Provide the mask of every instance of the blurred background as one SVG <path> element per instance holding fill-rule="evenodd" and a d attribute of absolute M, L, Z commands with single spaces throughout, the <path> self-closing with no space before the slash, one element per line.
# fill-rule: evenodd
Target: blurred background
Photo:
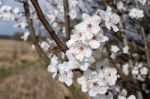
<path fill-rule="evenodd" d="M 69 92 L 68 91 L 64 85 L 52 79 L 48 72 L 47 71 L 47 67 L 45 63 L 41 60 L 36 52 L 32 47 L 32 45 L 30 42 L 26 42 L 22 40 L 20 38 L 25 30 L 17 28 L 14 28 L 13 26 L 15 22 L 14 21 L 10 21 L 0 20 L 0 99 L 65 99 L 65 96 L 68 96 Z M 13 0 L 3 0 L 5 4 L 15 7 L 16 5 L 19 6 L 19 4 Z"/>

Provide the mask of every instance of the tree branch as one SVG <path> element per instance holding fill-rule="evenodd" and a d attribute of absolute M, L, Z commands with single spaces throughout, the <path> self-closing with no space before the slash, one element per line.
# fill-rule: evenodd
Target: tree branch
<path fill-rule="evenodd" d="M 65 43 L 63 43 L 56 33 L 49 24 L 46 19 L 38 3 L 38 0 L 31 0 L 32 3 L 37 13 L 39 19 L 42 23 L 51 36 L 55 41 L 56 43 L 63 52 L 67 52 L 65 51 L 68 50 L 68 49 Z"/>
<path fill-rule="evenodd" d="M 150 58 L 148 46 L 147 39 L 145 33 L 145 31 L 143 27 L 141 27 L 140 30 L 140 32 L 144 40 L 145 53 L 148 65 L 149 69 L 150 67 Z"/>
<path fill-rule="evenodd" d="M 69 5 L 68 0 L 63 0 L 64 8 L 64 16 L 65 26 L 66 40 L 69 40 L 70 38 L 70 22 L 69 9 Z"/>
<path fill-rule="evenodd" d="M 147 61 L 148 66 L 150 69 L 150 58 L 148 46 L 147 40 L 144 28 L 145 27 L 141 26 L 140 31 L 141 34 L 144 40 L 145 53 Z M 135 4 L 136 8 L 139 8 L 138 2 L 139 1 L 135 0 Z"/>
<path fill-rule="evenodd" d="M 30 32 L 33 39 L 32 40 L 32 41 L 35 46 L 37 51 L 40 56 L 40 58 L 41 56 L 48 65 L 49 63 L 49 58 L 48 57 L 44 52 L 38 43 L 39 41 L 39 40 L 35 33 L 36 32 L 33 26 L 33 22 L 30 14 L 29 5 L 27 0 L 22 1 L 25 3 L 23 3 L 24 5 L 25 15 L 27 20 L 29 32 Z"/>

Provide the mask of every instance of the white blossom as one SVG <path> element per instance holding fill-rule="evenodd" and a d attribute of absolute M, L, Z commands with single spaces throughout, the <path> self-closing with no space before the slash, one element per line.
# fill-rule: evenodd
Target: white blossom
<path fill-rule="evenodd" d="M 81 83 L 81 88 L 82 92 L 87 92 L 88 90 L 88 85 L 87 87 L 88 82 L 87 84 L 87 78 L 84 76 L 81 77 L 77 79 L 77 80 L 80 85 Z"/>
<path fill-rule="evenodd" d="M 87 37 L 84 32 L 79 31 L 74 29 L 72 36 L 71 34 L 71 39 L 68 41 L 73 40 L 75 43 L 77 41 L 85 43 L 83 42 L 86 42 Z"/>
<path fill-rule="evenodd" d="M 21 8 L 17 7 L 13 9 L 13 13 L 15 14 L 19 14 L 20 13 L 20 9 Z"/>
<path fill-rule="evenodd" d="M 83 92 L 87 92 L 90 94 L 88 95 L 93 97 L 99 94 L 105 94 L 109 88 L 109 86 L 111 86 L 115 85 L 115 83 L 117 79 L 117 73 L 116 69 L 112 68 L 104 68 L 106 69 L 99 70 L 98 74 L 97 72 L 93 72 L 87 76 L 85 75 L 86 76 L 82 76 L 77 80 L 80 85 L 81 83 L 81 88 Z"/>
<path fill-rule="evenodd" d="M 105 68 L 104 71 L 103 71 L 107 81 L 108 85 L 112 86 L 115 85 L 117 78 L 118 78 L 117 71 L 115 68 Z"/>
<path fill-rule="evenodd" d="M 77 60 L 81 61 L 86 60 L 86 59 L 91 57 L 92 56 L 92 52 L 91 48 L 86 45 L 82 43 L 76 43 L 72 45 L 69 50 L 75 57 Z"/>
<path fill-rule="evenodd" d="M 111 7 L 109 6 L 108 5 L 105 13 L 103 11 L 103 14 L 101 16 L 105 23 L 106 28 L 110 30 L 113 29 L 114 32 L 117 32 L 119 30 L 117 26 L 115 25 L 119 23 L 120 19 L 120 18 L 117 14 L 113 13 Z"/>
<path fill-rule="evenodd" d="M 92 34 L 97 34 L 101 29 L 99 25 L 101 21 L 101 18 L 97 15 L 95 15 L 91 17 L 87 15 L 88 16 L 85 16 L 89 18 L 86 18 L 83 20 L 84 21 L 79 24 L 75 26 L 75 29 L 79 30 L 81 32 L 86 33 L 87 36 L 92 36 Z"/>
<path fill-rule="evenodd" d="M 122 3 L 121 1 L 117 3 L 117 9 L 120 10 L 126 11 L 126 9 L 123 3 L 123 1 Z"/>
<path fill-rule="evenodd" d="M 13 9 L 12 8 L 11 6 L 3 5 L 0 7 L 0 12 L 9 12 Z"/>
<path fill-rule="evenodd" d="M 40 44 L 41 48 L 45 51 L 48 51 L 50 47 L 50 46 L 46 41 L 42 41 Z"/>
<path fill-rule="evenodd" d="M 139 72 L 138 67 L 134 67 L 132 71 L 133 76 L 134 75 L 137 75 Z"/>
<path fill-rule="evenodd" d="M 114 45 L 111 46 L 111 51 L 115 53 L 117 53 L 120 49 L 119 50 L 118 46 Z"/>
<path fill-rule="evenodd" d="M 123 53 L 128 54 L 129 52 L 129 48 L 130 47 L 126 46 L 124 47 L 123 48 Z"/>
<path fill-rule="evenodd" d="M 58 70 L 58 66 L 59 62 L 58 58 L 54 55 L 51 59 L 51 61 L 50 66 L 49 64 L 47 69 L 49 70 L 47 71 L 51 73 L 53 78 L 55 78 L 57 74 Z"/>
<path fill-rule="evenodd" d="M 126 99 L 135 99 L 137 98 L 133 95 L 131 95 Z"/>
<path fill-rule="evenodd" d="M 145 4 L 147 0 L 139 0 L 137 1 L 143 5 L 145 5 Z"/>
<path fill-rule="evenodd" d="M 78 14 L 75 10 L 71 10 L 69 13 L 71 19 L 75 19 L 78 15 Z"/>
<path fill-rule="evenodd" d="M 64 62 L 64 63 L 58 65 L 59 72 L 59 76 L 58 80 L 61 82 L 64 82 L 67 86 L 71 86 L 71 85 L 73 82 L 72 77 L 73 79 L 73 73 L 71 69 L 71 66 L 69 66 L 68 62 Z"/>
<path fill-rule="evenodd" d="M 144 67 L 140 69 L 141 76 L 142 75 L 147 75 L 148 73 L 148 68 Z"/>
<path fill-rule="evenodd" d="M 137 80 L 144 81 L 146 76 L 147 76 L 148 72 L 148 68 L 146 67 L 141 63 L 136 63 L 132 71 L 133 77 Z"/>
<path fill-rule="evenodd" d="M 118 95 L 117 99 L 128 99 L 124 96 Z"/>
<path fill-rule="evenodd" d="M 143 18 L 144 16 L 143 10 L 141 10 L 137 8 L 133 8 L 129 10 L 129 17 L 134 18 L 132 19 L 136 18 L 135 19 Z"/>
<path fill-rule="evenodd" d="M 125 75 L 128 75 L 129 73 L 129 63 L 128 65 L 127 63 L 122 66 L 123 67 L 122 70 Z"/>
<path fill-rule="evenodd" d="M 109 38 L 101 34 L 93 34 L 93 35 L 90 39 L 88 44 L 89 44 L 92 49 L 98 49 L 100 46 L 102 42 L 106 42 L 108 39 Z"/>
<path fill-rule="evenodd" d="M 28 31 L 27 32 L 26 31 L 22 37 L 21 35 L 21 40 L 22 38 L 25 42 L 27 40 L 30 34 Z"/>
<path fill-rule="evenodd" d="M 126 98 L 126 96 L 122 96 L 120 95 L 119 94 L 118 99 L 135 99 L 137 98 L 133 95 L 130 95 L 130 96 Z"/>
<path fill-rule="evenodd" d="M 105 94 L 107 92 L 108 88 L 108 86 L 103 86 L 103 85 L 99 79 L 99 78 L 96 72 L 92 72 L 92 74 L 87 78 L 83 76 L 79 78 L 78 79 L 78 83 L 81 84 L 82 88 L 83 93 L 84 92 L 87 92 L 88 90 L 89 95 L 93 97 L 97 95 L 98 94 Z"/>

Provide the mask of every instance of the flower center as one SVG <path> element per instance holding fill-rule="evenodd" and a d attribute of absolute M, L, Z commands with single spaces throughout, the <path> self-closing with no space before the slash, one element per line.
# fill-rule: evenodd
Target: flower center
<path fill-rule="evenodd" d="M 91 38 L 94 40 L 96 40 L 96 36 L 95 35 Z"/>
<path fill-rule="evenodd" d="M 82 46 L 78 49 L 81 51 L 85 50 L 84 49 Z"/>
<path fill-rule="evenodd" d="M 82 33 L 79 33 L 79 37 L 82 37 Z"/>
<path fill-rule="evenodd" d="M 92 28 L 92 24 L 90 22 L 88 25 L 87 23 L 87 28 Z"/>
<path fill-rule="evenodd" d="M 94 82 L 93 85 L 95 87 L 99 84 L 96 82 Z"/>

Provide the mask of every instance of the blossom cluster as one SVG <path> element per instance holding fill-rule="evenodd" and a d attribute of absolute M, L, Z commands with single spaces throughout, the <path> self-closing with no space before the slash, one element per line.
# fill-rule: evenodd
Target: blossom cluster
<path fill-rule="evenodd" d="M 16 22 L 14 26 L 15 28 L 19 28 L 17 27 L 24 29 L 28 26 L 27 25 L 25 18 L 22 16 L 24 16 L 19 7 L 12 7 L 9 5 L 5 5 L 2 3 L 0 3 L 0 19 L 5 20 L 17 21 Z"/>
<path fill-rule="evenodd" d="M 144 81 L 149 72 L 147 67 L 143 65 L 145 64 L 141 63 L 136 63 L 133 69 L 132 70 L 132 74 L 134 78 L 140 81 Z"/>
<path fill-rule="evenodd" d="M 137 8 L 133 8 L 131 9 L 130 9 L 129 13 L 129 17 L 137 19 L 142 18 L 144 17 L 144 13 L 143 10 L 141 10 Z"/>
<path fill-rule="evenodd" d="M 131 95 L 127 97 L 127 93 L 128 94 L 126 89 L 122 89 L 121 91 L 120 89 L 120 92 L 117 98 L 118 99 L 135 99 L 137 98 L 133 95 Z"/>
<path fill-rule="evenodd" d="M 64 83 L 68 86 L 72 85 L 73 81 L 73 70 L 75 69 L 79 69 L 84 72 L 87 72 L 92 66 L 92 64 L 96 62 L 96 60 L 93 52 L 100 49 L 108 39 L 108 37 L 104 35 L 103 30 L 100 26 L 101 22 L 105 22 L 106 28 L 107 26 L 109 30 L 111 26 L 114 30 L 114 32 L 116 28 L 118 29 L 116 25 L 119 21 L 119 16 L 117 16 L 117 14 L 111 12 L 111 8 L 109 7 L 108 6 L 109 11 L 104 12 L 106 11 L 100 10 L 103 12 L 99 13 L 102 15 L 96 14 L 92 16 L 85 14 L 82 15 L 83 21 L 75 26 L 73 30 L 72 29 L 72 34 L 70 40 L 67 41 L 66 44 L 69 49 L 65 53 L 68 60 L 66 61 L 61 62 L 55 55 L 51 58 L 51 62 L 49 66 L 48 65 L 48 70 L 52 75 L 53 78 L 58 78 L 59 81 Z M 108 91 L 109 87 L 115 85 L 117 78 L 118 78 L 117 71 L 115 68 L 107 67 L 102 68 L 104 69 L 100 69 L 96 71 L 92 71 L 88 76 L 83 75 L 77 79 L 78 83 L 81 84 L 81 88 L 83 92 L 88 92 L 90 96 L 94 97 L 95 96 L 99 94 L 104 94 Z M 108 16 L 107 18 L 105 17 Z"/>
<path fill-rule="evenodd" d="M 120 18 L 117 14 L 112 12 L 112 8 L 109 6 L 108 5 L 106 11 L 102 10 L 101 9 L 97 10 L 97 13 L 101 16 L 102 20 L 104 23 L 107 29 L 111 30 L 111 29 L 115 32 L 119 31 L 118 27 L 115 25 L 119 23 L 120 19 Z"/>
<path fill-rule="evenodd" d="M 81 88 L 83 92 L 88 92 L 90 96 L 94 97 L 95 96 L 98 94 L 104 94 L 108 91 L 109 87 L 115 85 L 118 75 L 117 74 L 117 70 L 115 68 L 111 68 L 105 67 L 107 68 L 104 68 L 100 70 L 97 72 L 92 72 L 88 74 L 88 77 L 87 75 L 83 76 L 82 75 L 79 79 L 78 77 L 78 83 L 81 84 L 82 88 Z"/>

